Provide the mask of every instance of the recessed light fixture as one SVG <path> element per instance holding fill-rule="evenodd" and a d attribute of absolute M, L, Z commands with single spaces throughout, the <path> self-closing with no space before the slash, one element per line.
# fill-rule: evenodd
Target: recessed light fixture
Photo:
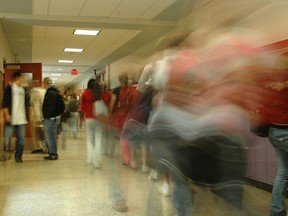
<path fill-rule="evenodd" d="M 98 30 L 84 30 L 76 29 L 73 34 L 76 35 L 88 35 L 97 36 L 95 35 L 99 34 L 100 31 Z"/>
<path fill-rule="evenodd" d="M 83 52 L 83 49 L 79 48 L 64 48 L 64 51 L 67 52 Z"/>
<path fill-rule="evenodd" d="M 73 60 L 58 60 L 58 63 L 73 63 Z"/>
<path fill-rule="evenodd" d="M 57 73 L 51 73 L 50 76 L 61 76 L 63 74 Z"/>

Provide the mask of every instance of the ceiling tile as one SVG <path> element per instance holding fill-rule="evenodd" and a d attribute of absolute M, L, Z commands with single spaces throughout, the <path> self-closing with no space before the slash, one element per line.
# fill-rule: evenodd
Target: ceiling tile
<path fill-rule="evenodd" d="M 141 14 L 140 18 L 149 19 L 151 19 L 158 15 L 158 14 L 164 10 L 177 1 L 178 0 L 160 0 L 158 1 L 157 2 L 157 3 L 153 5 L 154 6 L 150 8 L 150 9 L 146 11 L 142 14 Z"/>
<path fill-rule="evenodd" d="M 105 17 L 109 17 L 115 9 L 122 1 L 123 0 L 107 0 L 103 1 L 87 0 L 87 1 L 82 10 L 81 11 L 81 16 L 94 16 Z"/>
<path fill-rule="evenodd" d="M 79 16 L 80 14 L 80 12 L 83 7 L 86 0 L 79 0 L 75 1 L 67 0 L 50 0 L 49 15 L 69 16 Z"/>
<path fill-rule="evenodd" d="M 123 0 L 122 2 L 113 13 L 111 16 L 111 17 L 116 18 L 138 18 L 142 15 L 148 10 L 154 6 L 159 0 L 148 0 L 142 1 L 144 0 Z"/>
<path fill-rule="evenodd" d="M 33 3 L 33 14 L 38 15 L 48 15 L 49 3 L 50 0 L 34 0 Z"/>

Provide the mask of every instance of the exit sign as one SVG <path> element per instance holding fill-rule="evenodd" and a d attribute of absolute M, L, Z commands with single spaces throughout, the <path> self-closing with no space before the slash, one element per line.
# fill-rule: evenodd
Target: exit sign
<path fill-rule="evenodd" d="M 76 69 L 72 69 L 71 74 L 72 75 L 78 75 L 78 71 Z"/>

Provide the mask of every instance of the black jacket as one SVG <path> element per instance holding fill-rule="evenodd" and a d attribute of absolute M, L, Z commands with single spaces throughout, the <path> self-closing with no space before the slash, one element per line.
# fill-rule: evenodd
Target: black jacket
<path fill-rule="evenodd" d="M 59 93 L 58 89 L 52 86 L 48 88 L 45 94 L 44 98 L 42 112 L 43 110 L 43 117 L 46 118 L 52 118 L 57 117 L 56 110 L 57 93 L 58 95 Z"/>

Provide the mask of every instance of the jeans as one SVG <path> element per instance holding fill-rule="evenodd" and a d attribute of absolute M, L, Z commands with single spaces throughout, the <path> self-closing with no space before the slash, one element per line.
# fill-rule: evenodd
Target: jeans
<path fill-rule="evenodd" d="M 276 179 L 275 179 L 272 192 L 272 198 L 270 211 L 270 215 L 273 216 L 285 216 L 287 212 L 286 213 L 285 196 L 285 192 L 287 188 L 288 178 L 288 130 L 272 128 L 270 128 L 269 135 L 269 139 L 275 151 L 277 159 L 278 166 Z"/>
<path fill-rule="evenodd" d="M 71 112 L 71 116 L 68 120 L 69 128 L 70 126 L 71 133 L 73 137 L 77 137 L 78 131 L 78 125 L 79 113 L 77 112 Z"/>
<path fill-rule="evenodd" d="M 57 150 L 57 128 L 60 123 L 61 118 L 59 117 L 51 119 L 44 119 L 43 123 L 44 135 L 48 148 L 48 154 L 53 157 L 58 157 Z"/>
<path fill-rule="evenodd" d="M 4 145 L 7 149 L 7 147 L 10 143 L 10 141 L 12 137 L 14 129 L 15 129 L 16 137 L 15 155 L 15 158 L 22 158 L 23 152 L 24 151 L 25 137 L 26 125 L 10 125 L 6 124 L 5 127 L 5 141 Z"/>
<path fill-rule="evenodd" d="M 103 124 L 95 119 L 90 118 L 89 120 L 89 118 L 85 120 L 86 122 L 86 129 L 87 149 L 87 163 L 92 164 L 94 164 L 94 166 L 100 166 L 101 164 L 102 146 L 103 128 L 104 128 Z"/>

